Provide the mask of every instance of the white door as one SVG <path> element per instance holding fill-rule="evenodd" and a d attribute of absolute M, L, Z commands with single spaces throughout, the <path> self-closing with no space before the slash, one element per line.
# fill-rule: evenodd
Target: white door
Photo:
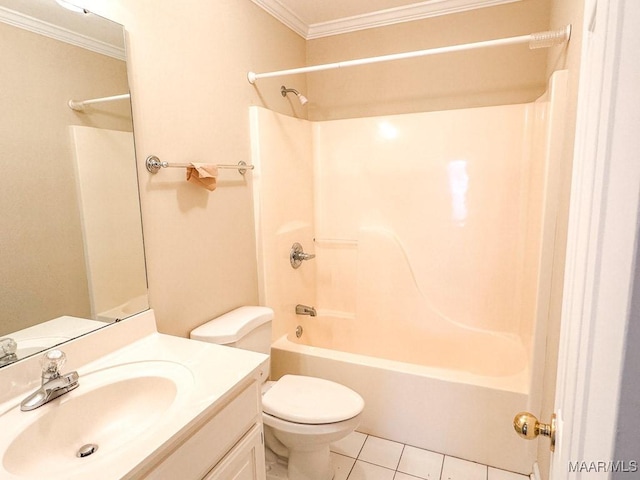
<path fill-rule="evenodd" d="M 564 298 L 555 407 L 558 420 L 558 437 L 551 467 L 551 480 L 609 478 L 613 462 L 624 460 L 613 458 L 624 347 L 630 304 L 638 230 L 640 181 L 640 64 L 640 2 L 636 0 L 586 0 L 584 39 L 581 67 L 576 147 L 574 161 Z"/>

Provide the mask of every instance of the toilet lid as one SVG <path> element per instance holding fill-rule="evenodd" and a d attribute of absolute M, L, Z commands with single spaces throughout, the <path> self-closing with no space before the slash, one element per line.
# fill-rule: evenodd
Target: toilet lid
<path fill-rule="evenodd" d="M 364 401 L 360 395 L 347 387 L 331 381 L 314 377 L 294 375 L 285 375 L 272 386 L 263 396 L 263 412 L 284 420 L 304 424 L 318 424 L 333 423 L 347 420 L 356 416 L 364 409 Z"/>

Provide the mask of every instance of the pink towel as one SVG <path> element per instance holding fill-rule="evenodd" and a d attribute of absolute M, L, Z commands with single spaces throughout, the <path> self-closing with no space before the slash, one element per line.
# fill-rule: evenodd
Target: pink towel
<path fill-rule="evenodd" d="M 186 180 L 203 187 L 211 191 L 215 190 L 217 181 L 216 177 L 218 173 L 218 169 L 216 165 L 211 164 L 191 163 L 189 167 L 186 170 Z"/>

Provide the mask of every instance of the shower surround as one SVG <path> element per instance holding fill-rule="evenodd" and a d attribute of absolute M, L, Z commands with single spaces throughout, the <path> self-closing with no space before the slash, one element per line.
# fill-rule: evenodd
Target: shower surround
<path fill-rule="evenodd" d="M 273 363 L 274 377 L 290 372 L 328 377 L 360 391 L 367 403 L 360 429 L 368 433 L 527 474 L 535 458 L 535 442 L 525 443 L 511 431 L 511 419 L 520 410 L 539 411 L 559 177 L 559 153 L 561 148 L 566 72 L 554 73 L 547 94 L 533 103 L 424 113 L 317 122 L 298 120 L 255 107 L 251 109 L 256 224 L 261 302 L 275 309 Z M 317 257 L 294 271 L 288 263 L 289 249 L 296 240 Z M 318 317 L 295 316 L 297 302 L 317 307 Z M 304 333 L 299 340 L 292 334 L 300 324 Z"/>

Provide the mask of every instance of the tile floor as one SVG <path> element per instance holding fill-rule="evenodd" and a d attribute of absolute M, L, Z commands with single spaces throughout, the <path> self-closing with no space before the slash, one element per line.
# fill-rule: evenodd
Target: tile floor
<path fill-rule="evenodd" d="M 335 470 L 334 480 L 492 480 L 529 480 L 529 477 L 497 469 L 480 464 L 448 456 L 357 432 L 355 432 L 342 440 L 331 445 L 331 454 Z"/>

